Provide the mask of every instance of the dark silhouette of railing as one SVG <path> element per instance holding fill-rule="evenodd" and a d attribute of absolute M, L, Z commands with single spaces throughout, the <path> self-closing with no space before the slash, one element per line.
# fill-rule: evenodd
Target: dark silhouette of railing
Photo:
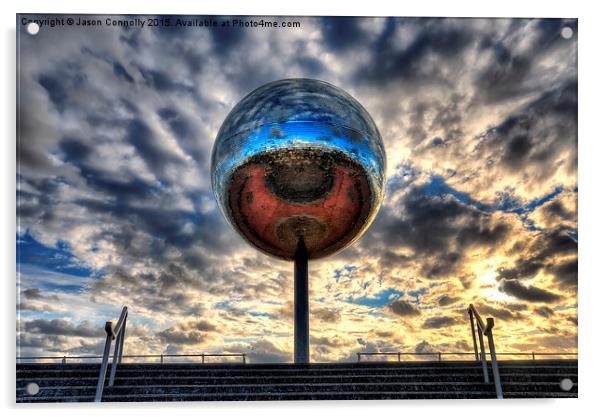
<path fill-rule="evenodd" d="M 128 309 L 124 306 L 117 323 L 114 328 L 111 321 L 105 323 L 106 339 L 104 349 L 99 375 L 95 397 L 95 402 L 100 402 L 102 398 L 102 395 L 105 383 L 106 375 L 110 353 L 111 345 L 114 339 L 115 340 L 115 344 L 108 386 L 113 386 L 117 367 L 122 360 L 126 324 L 128 313 Z"/>
<path fill-rule="evenodd" d="M 401 362 L 402 357 L 410 357 L 414 356 L 429 357 L 435 357 L 440 361 L 446 361 L 445 357 L 456 356 L 474 356 L 475 352 L 357 352 L 357 362 L 361 362 L 361 357 L 378 356 L 396 356 L 398 362 Z M 534 362 L 538 358 L 543 356 L 550 357 L 577 356 L 578 354 L 574 352 L 496 352 L 496 356 L 515 356 L 519 357 L 524 356 L 531 358 Z"/>
<path fill-rule="evenodd" d="M 467 310 L 470 318 L 471 329 L 473 342 L 475 359 L 479 361 L 479 355 L 483 368 L 484 382 L 489 384 L 489 379 L 486 354 L 483 337 L 483 335 L 487 335 L 492 370 L 496 392 L 497 399 L 503 399 L 503 393 L 495 348 L 493 335 L 494 319 L 490 317 L 486 319 L 486 325 L 482 320 L 474 305 L 470 304 Z M 478 335 L 479 343 L 478 348 L 475 332 L 475 319 L 476 321 L 476 328 Z"/>
<path fill-rule="evenodd" d="M 141 359 L 146 358 L 158 358 L 161 364 L 163 364 L 165 358 L 177 358 L 200 357 L 202 363 L 206 363 L 204 359 L 212 357 L 241 357 L 243 365 L 247 363 L 246 353 L 213 354 L 207 353 L 202 353 L 200 354 L 153 354 L 131 355 L 122 355 L 121 358 L 137 358 Z M 104 356 L 92 355 L 86 355 L 82 356 L 28 356 L 16 357 L 17 361 L 24 361 L 54 360 L 56 361 L 60 360 L 62 364 L 67 364 L 68 360 L 81 361 L 91 359 L 102 359 Z"/>

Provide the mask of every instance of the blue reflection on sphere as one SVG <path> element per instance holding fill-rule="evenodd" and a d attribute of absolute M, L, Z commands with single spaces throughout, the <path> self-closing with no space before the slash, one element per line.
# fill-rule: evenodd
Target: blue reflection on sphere
<path fill-rule="evenodd" d="M 385 152 L 379 132 L 368 112 L 348 93 L 326 82 L 309 79 L 285 79 L 266 84 L 247 95 L 230 112 L 219 130 L 212 152 L 212 186 L 221 211 L 232 226 L 251 244 L 263 252 L 284 259 L 292 259 L 299 239 L 302 235 L 311 259 L 319 258 L 340 251 L 359 238 L 373 220 L 383 199 L 386 164 Z"/>

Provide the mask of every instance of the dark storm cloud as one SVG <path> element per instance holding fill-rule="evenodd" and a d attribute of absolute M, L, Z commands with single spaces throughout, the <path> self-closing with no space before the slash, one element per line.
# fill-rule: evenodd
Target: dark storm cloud
<path fill-rule="evenodd" d="M 532 310 L 535 312 L 535 313 L 543 317 L 548 318 L 554 315 L 556 313 L 551 308 L 544 306 Z"/>
<path fill-rule="evenodd" d="M 101 300 L 116 291 L 127 295 L 129 305 L 142 306 L 157 313 L 170 314 L 175 314 L 189 317 L 204 314 L 205 306 L 202 299 L 189 292 L 193 290 L 204 290 L 209 291 L 223 283 L 219 281 L 212 283 L 203 276 L 198 276 L 194 274 L 190 274 L 188 270 L 183 271 L 181 266 L 170 264 L 155 272 L 130 274 L 124 270 L 117 269 L 109 273 L 101 280 L 95 281 L 90 290 L 94 301 Z M 206 273 L 211 274 L 211 269 Z"/>
<path fill-rule="evenodd" d="M 104 329 L 97 327 L 93 327 L 89 322 L 85 321 L 75 325 L 69 321 L 64 319 L 55 319 L 51 320 L 43 319 L 35 319 L 37 320 L 26 321 L 23 323 L 23 327 L 27 332 L 46 335 L 65 336 L 92 337 L 101 337 L 104 332 Z"/>
<path fill-rule="evenodd" d="M 444 316 L 438 317 L 431 317 L 425 320 L 422 325 L 422 328 L 427 329 L 437 329 L 449 327 L 454 325 L 458 323 L 458 319 L 454 317 Z"/>
<path fill-rule="evenodd" d="M 404 317 L 409 317 L 418 316 L 422 313 L 412 304 L 404 300 L 397 300 L 387 306 L 387 309 L 396 315 Z"/>
<path fill-rule="evenodd" d="M 122 78 L 128 82 L 133 83 L 134 79 L 123 66 L 122 64 L 118 62 L 114 62 L 113 67 L 113 71 L 115 75 Z"/>
<path fill-rule="evenodd" d="M 566 26 L 575 26 L 574 21 L 563 19 L 546 19 L 538 22 L 533 42 L 528 50 L 518 51 L 503 42 L 490 38 L 486 38 L 479 42 L 480 53 L 492 53 L 492 58 L 476 79 L 475 86 L 480 98 L 484 98 L 488 102 L 495 102 L 522 95 L 536 89 L 538 87 L 529 82 L 534 73 L 534 63 L 551 49 L 559 45 L 566 44 L 566 40 L 560 36 L 561 29 Z M 516 20 L 509 30 L 521 31 L 521 20 Z"/>
<path fill-rule="evenodd" d="M 538 98 L 530 103 L 525 107 L 506 118 L 503 122 L 487 132 L 480 146 L 496 153 L 492 157 L 508 169 L 514 170 L 529 166 L 535 166 L 540 168 L 539 176 L 540 180 L 551 176 L 558 168 L 550 162 L 555 160 L 562 151 L 569 151 L 570 159 L 565 162 L 571 169 L 576 168 L 577 90 L 577 81 L 571 80 L 555 88 L 545 92 Z"/>
<path fill-rule="evenodd" d="M 555 265 L 548 266 L 548 271 L 554 274 L 555 281 L 559 284 L 561 288 L 576 288 L 578 281 L 578 262 L 577 258 L 572 260 Z"/>
<path fill-rule="evenodd" d="M 564 220 L 574 220 L 572 215 L 566 208 L 560 200 L 555 200 L 552 202 L 544 206 L 543 210 L 545 214 L 553 218 L 558 218 Z"/>
<path fill-rule="evenodd" d="M 54 305 L 60 301 L 59 297 L 54 294 L 49 295 L 38 288 L 28 288 L 20 292 L 21 297 L 17 305 L 18 311 L 54 311 Z"/>
<path fill-rule="evenodd" d="M 176 157 L 168 152 L 163 146 L 158 146 L 156 137 L 152 131 L 143 121 L 134 119 L 129 125 L 126 139 L 133 145 L 152 171 L 159 172 L 163 171 L 165 167 L 168 163 L 184 163 L 181 159 Z"/>
<path fill-rule="evenodd" d="M 520 281 L 514 280 L 507 280 L 503 279 L 499 287 L 500 291 L 504 292 L 517 298 L 523 300 L 530 302 L 537 302 L 550 303 L 558 301 L 563 297 L 559 295 L 551 292 L 534 286 L 525 286 Z"/>
<path fill-rule="evenodd" d="M 562 289 L 574 289 L 577 284 L 577 276 L 578 262 L 576 258 L 578 246 L 576 241 L 562 229 L 540 232 L 534 240 L 528 244 L 519 243 L 513 251 L 521 254 L 513 267 L 501 267 L 498 271 L 497 279 L 506 282 L 503 286 L 505 292 L 527 301 L 533 301 L 540 300 L 546 302 L 558 300 L 559 296 L 552 294 L 539 293 L 536 288 L 532 290 L 526 289 L 517 280 L 533 278 L 544 270 L 554 275 L 556 281 Z M 560 257 L 564 258 L 568 256 L 572 259 L 560 261 L 555 258 Z"/>
<path fill-rule="evenodd" d="M 437 253 L 448 252 L 445 262 L 456 263 L 456 254 L 450 253 L 448 245 L 455 243 L 460 248 L 473 245 L 493 245 L 505 238 L 509 230 L 508 226 L 502 223 L 495 223 L 489 215 L 464 204 L 452 196 L 429 196 L 428 185 L 414 188 L 404 200 L 405 210 L 408 217 L 408 231 L 415 249 L 429 253 Z"/>
<path fill-rule="evenodd" d="M 523 261 L 520 261 L 516 267 L 508 269 L 502 268 L 498 270 L 498 277 L 504 279 L 526 279 L 531 278 L 537 274 L 544 266 L 544 262 L 537 259 L 527 259 Z"/>
<path fill-rule="evenodd" d="M 487 304 L 481 303 L 477 303 L 477 310 L 482 316 L 490 315 L 498 319 L 511 321 L 514 320 L 519 320 L 523 318 L 521 314 L 514 312 L 509 309 L 507 305 L 496 307 Z"/>
<path fill-rule="evenodd" d="M 174 81 L 170 74 L 164 71 L 158 70 L 147 69 L 140 67 L 139 70 L 144 82 L 148 87 L 164 93 L 171 92 L 187 93 L 194 94 L 194 89 L 181 83 Z"/>
<path fill-rule="evenodd" d="M 411 248 L 414 252 L 412 259 L 420 259 L 422 273 L 429 278 L 435 278 L 452 274 L 464 259 L 464 251 L 471 247 L 478 246 L 491 247 L 504 240 L 510 229 L 507 224 L 494 220 L 491 215 L 461 202 L 451 195 L 433 194 L 429 184 L 424 185 L 404 184 L 401 189 L 391 188 L 387 191 L 390 199 L 395 199 L 398 192 L 407 191 L 399 201 L 399 207 L 383 206 L 371 228 L 361 242 L 362 247 Z"/>
<path fill-rule="evenodd" d="M 56 107 L 60 110 L 64 109 L 65 104 L 67 99 L 67 95 L 64 90 L 62 83 L 56 78 L 48 75 L 40 76 L 39 83 L 47 92 L 51 101 L 55 104 Z"/>
<path fill-rule="evenodd" d="M 58 67 L 53 71 L 45 73 L 41 73 L 38 78 L 38 82 L 44 89 L 47 93 L 50 100 L 55 106 L 59 112 L 65 111 L 70 105 L 74 104 L 72 97 L 70 93 L 83 87 L 88 80 L 88 78 L 83 69 L 81 64 L 74 59 L 69 59 L 65 64 Z"/>
<path fill-rule="evenodd" d="M 327 47 L 337 52 L 360 47 L 366 42 L 366 33 L 360 26 L 361 18 L 349 17 L 325 17 L 321 19 L 321 25 L 322 37 Z"/>
<path fill-rule="evenodd" d="M 21 293 L 25 298 L 30 299 L 41 299 L 43 298 L 41 292 L 39 288 L 30 288 L 22 291 Z"/>
<path fill-rule="evenodd" d="M 213 43 L 212 43 L 214 51 L 218 56 L 222 56 L 234 51 L 239 52 L 238 48 L 245 39 L 246 31 L 244 28 L 236 27 L 221 27 L 221 26 L 211 31 Z M 245 17 L 240 17 L 245 21 Z"/>
<path fill-rule="evenodd" d="M 214 212 L 210 215 L 202 215 L 180 210 L 174 210 L 167 207 L 147 208 L 136 207 L 133 201 L 131 205 L 120 202 L 113 204 L 101 203 L 97 201 L 79 200 L 78 204 L 88 210 L 91 214 L 102 217 L 107 216 L 122 224 L 121 229 L 98 235 L 98 238 L 110 241 L 126 254 L 135 257 L 147 257 L 156 261 L 167 261 L 166 250 L 173 247 L 183 250 L 183 259 L 186 265 L 197 270 L 206 267 L 206 255 L 188 252 L 188 250 L 194 251 L 196 245 L 203 244 L 208 252 L 213 254 L 228 251 L 230 234 L 222 220 Z M 140 248 L 131 244 L 143 232 L 155 238 L 151 244 Z M 127 197 L 132 200 L 135 194 Z M 211 233 L 208 228 L 210 224 Z"/>
<path fill-rule="evenodd" d="M 443 307 L 444 306 L 448 306 L 453 304 L 461 300 L 461 297 L 457 297 L 446 295 L 442 295 L 444 296 L 439 297 L 437 301 L 438 305 Z"/>
<path fill-rule="evenodd" d="M 474 35 L 460 25 L 454 25 L 450 20 L 442 19 L 388 18 L 381 34 L 375 43 L 372 56 L 368 64 L 358 70 L 355 75 L 355 80 L 359 82 L 367 81 L 374 84 L 385 85 L 399 80 L 422 83 L 445 82 L 440 66 L 430 67 L 424 66 L 424 61 L 434 55 L 437 59 L 446 60 L 457 57 L 474 39 Z M 414 37 L 403 48 L 399 48 L 397 42 L 398 31 L 404 26 L 414 27 L 417 25 L 421 26 Z"/>

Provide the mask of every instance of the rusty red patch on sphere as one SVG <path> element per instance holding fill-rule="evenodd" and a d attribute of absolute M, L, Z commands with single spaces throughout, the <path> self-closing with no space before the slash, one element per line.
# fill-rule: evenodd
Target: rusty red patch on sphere
<path fill-rule="evenodd" d="M 369 186 L 361 168 L 355 163 L 341 154 L 302 150 L 290 150 L 258 156 L 234 172 L 229 190 L 229 207 L 239 229 L 250 242 L 266 252 L 285 258 L 291 258 L 295 252 L 299 237 L 303 235 L 310 258 L 318 258 L 334 252 L 343 247 L 356 236 L 369 214 Z"/>

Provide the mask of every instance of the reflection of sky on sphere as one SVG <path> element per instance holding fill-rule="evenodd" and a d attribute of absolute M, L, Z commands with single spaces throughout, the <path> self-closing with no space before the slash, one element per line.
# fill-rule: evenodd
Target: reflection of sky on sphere
<path fill-rule="evenodd" d="M 226 189 L 231 173 L 251 158 L 261 153 L 280 149 L 303 148 L 332 149 L 341 152 L 361 165 L 367 174 L 373 193 L 373 205 L 377 208 L 383 196 L 384 175 L 386 168 L 386 159 L 381 137 L 370 115 L 354 98 L 342 90 L 322 81 L 306 79 L 286 79 L 267 84 L 255 90 L 241 100 L 234 108 L 223 123 L 213 148 L 212 163 L 212 181 L 215 194 L 223 212 L 226 205 Z"/>

